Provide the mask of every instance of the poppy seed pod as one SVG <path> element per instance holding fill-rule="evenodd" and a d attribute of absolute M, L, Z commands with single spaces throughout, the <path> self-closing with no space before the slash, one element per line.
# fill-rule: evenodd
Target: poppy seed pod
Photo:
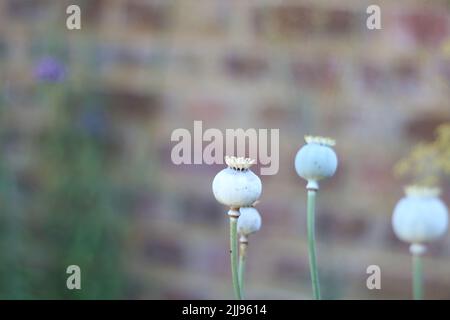
<path fill-rule="evenodd" d="M 308 188 L 318 189 L 318 181 L 328 177 L 333 176 L 337 168 L 338 162 L 337 157 L 334 151 L 331 147 L 335 145 L 335 141 L 331 139 L 322 137 L 305 136 L 306 145 L 302 146 L 295 156 L 295 168 L 298 175 L 308 181 Z"/>
<path fill-rule="evenodd" d="M 245 206 L 251 206 L 260 196 L 262 192 L 262 186 L 260 178 L 249 169 L 256 161 L 246 158 L 227 157 L 224 159 L 228 167 L 220 171 L 215 177 L 212 184 L 213 193 L 217 201 L 225 205 L 233 208 L 237 208 Z"/>
<path fill-rule="evenodd" d="M 446 232 L 448 224 L 448 212 L 446 206 L 439 198 L 439 189 L 423 188 L 413 186 L 406 189 L 406 196 L 401 199 L 397 204 L 393 212 L 392 221 L 393 230 L 397 237 L 403 241 L 415 244 L 420 244 L 435 240 L 441 236 Z"/>
<path fill-rule="evenodd" d="M 240 211 L 240 215 L 237 223 L 238 233 L 244 236 L 247 236 L 257 231 L 261 228 L 261 217 L 257 209 L 253 207 L 241 207 L 239 211 Z"/>

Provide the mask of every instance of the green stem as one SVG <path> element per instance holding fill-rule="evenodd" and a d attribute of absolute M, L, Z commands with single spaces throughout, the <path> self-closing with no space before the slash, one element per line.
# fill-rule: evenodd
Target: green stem
<path fill-rule="evenodd" d="M 238 253 L 237 230 L 237 216 L 230 216 L 230 246 L 231 264 L 232 280 L 235 296 L 237 300 L 241 300 L 241 294 L 239 285 L 238 270 Z"/>
<path fill-rule="evenodd" d="M 318 270 L 317 267 L 316 255 L 315 232 L 315 212 L 316 190 L 308 190 L 307 209 L 307 225 L 308 247 L 310 270 L 314 299 L 319 300 L 321 299 Z"/>
<path fill-rule="evenodd" d="M 423 279 L 422 277 L 423 273 L 423 269 L 422 258 L 420 254 L 413 254 L 412 256 L 413 272 L 413 296 L 414 300 L 422 300 L 423 298 Z"/>
<path fill-rule="evenodd" d="M 240 241 L 239 260 L 239 285 L 241 293 L 241 296 L 243 299 L 244 295 L 244 278 L 246 262 L 247 254 L 247 250 L 248 242 L 246 241 Z"/>

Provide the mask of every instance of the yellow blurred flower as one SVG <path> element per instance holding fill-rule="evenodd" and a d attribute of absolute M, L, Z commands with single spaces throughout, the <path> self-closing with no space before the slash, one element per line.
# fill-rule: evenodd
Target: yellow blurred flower
<path fill-rule="evenodd" d="M 394 174 L 398 177 L 412 179 L 414 184 L 417 184 L 425 186 L 434 186 L 438 185 L 441 179 L 446 176 L 450 176 L 450 123 L 439 126 L 436 130 L 436 139 L 431 142 L 421 142 L 414 147 L 408 156 L 398 162 L 394 168 Z"/>
<path fill-rule="evenodd" d="M 445 57 L 450 57 L 450 39 L 447 39 L 443 42 L 442 47 L 442 52 Z"/>

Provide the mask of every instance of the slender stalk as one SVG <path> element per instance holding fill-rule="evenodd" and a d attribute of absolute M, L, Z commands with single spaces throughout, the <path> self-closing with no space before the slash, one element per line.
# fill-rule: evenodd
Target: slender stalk
<path fill-rule="evenodd" d="M 239 261 L 239 285 L 241 293 L 241 297 L 244 298 L 244 279 L 246 263 L 247 253 L 248 242 L 246 237 L 242 236 L 241 236 L 240 240 Z"/>
<path fill-rule="evenodd" d="M 307 225 L 308 247 L 309 259 L 311 279 L 312 283 L 312 287 L 314 299 L 319 300 L 321 299 L 318 270 L 317 267 L 316 254 L 315 231 L 315 206 L 316 196 L 317 190 L 308 190 L 307 209 Z"/>
<path fill-rule="evenodd" d="M 236 300 L 242 300 L 239 284 L 238 269 L 238 253 L 237 230 L 237 221 L 239 213 L 237 211 L 237 215 L 230 215 L 230 249 L 231 263 L 232 281 Z M 230 210 L 230 212 L 236 212 L 231 210 Z"/>
<path fill-rule="evenodd" d="M 423 267 L 422 258 L 420 254 L 413 254 L 412 256 L 413 280 L 413 299 L 416 300 L 422 300 L 423 298 Z"/>

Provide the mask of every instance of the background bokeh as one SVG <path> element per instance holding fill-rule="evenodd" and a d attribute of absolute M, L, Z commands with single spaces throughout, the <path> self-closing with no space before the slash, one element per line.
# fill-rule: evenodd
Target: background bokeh
<path fill-rule="evenodd" d="M 276 176 L 261 176 L 264 190 L 259 209 L 263 219 L 262 230 L 250 238 L 246 291 L 249 299 L 307 299 L 311 297 L 306 242 L 305 182 L 295 175 L 293 159 L 306 133 L 335 137 L 340 164 L 336 176 L 321 185 L 317 210 L 318 257 L 324 298 L 338 299 L 406 299 L 411 297 L 409 246 L 396 240 L 390 224 L 392 209 L 403 193 L 404 181 L 394 178 L 393 167 L 419 141 L 432 139 L 436 126 L 450 120 L 450 1 L 433 0 L 371 1 L 283 0 L 240 1 L 236 0 L 77 0 L 0 0 L 0 299 L 32 298 L 232 299 L 228 249 L 228 223 L 225 208 L 214 201 L 210 182 L 223 165 L 174 165 L 171 161 L 171 132 L 177 128 L 193 129 L 193 120 L 202 120 L 205 128 L 280 128 L 280 170 Z M 450 236 L 430 245 L 425 261 L 427 298 L 450 299 Z M 78 4 L 82 11 L 82 31 L 67 31 L 65 9 L 70 4 Z M 382 30 L 369 31 L 366 27 L 366 7 L 372 3 L 382 6 Z M 66 290 L 66 266 L 78 264 L 82 271 L 82 291 Z M 381 290 L 366 289 L 366 267 L 379 264 L 382 275 Z M 444 179 L 442 198 L 450 205 L 450 181 Z"/>

